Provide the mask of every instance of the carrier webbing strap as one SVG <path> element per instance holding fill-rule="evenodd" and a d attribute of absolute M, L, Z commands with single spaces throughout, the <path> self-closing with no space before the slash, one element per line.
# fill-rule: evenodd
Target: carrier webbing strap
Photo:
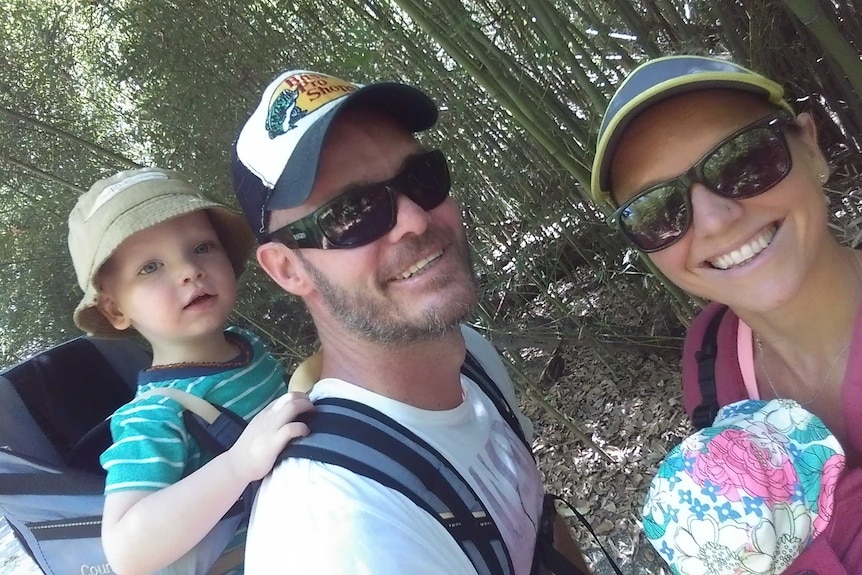
<path fill-rule="evenodd" d="M 221 413 L 219 409 L 209 402 L 199 397 L 187 392 L 175 388 L 157 387 L 142 393 L 134 399 L 137 400 L 152 396 L 165 396 L 177 402 L 185 409 L 197 415 L 203 419 L 208 423 L 212 423 L 218 418 Z"/>
<path fill-rule="evenodd" d="M 399 492 L 436 518 L 458 543 L 480 575 L 513 574 L 511 560 L 498 528 L 475 492 L 445 458 L 407 428 L 370 407 L 344 399 L 328 398 L 317 402 L 309 424 L 313 434 L 292 442 L 279 457 L 299 457 L 341 466 Z M 219 406 L 210 406 L 221 412 L 214 419 L 183 399 L 184 392 L 170 395 L 188 410 L 183 416 L 187 429 L 209 452 L 217 454 L 230 447 L 246 424 L 231 412 Z M 460 371 L 477 384 L 532 455 L 532 451 L 512 406 L 475 357 L 468 352 Z M 538 533 L 536 552 L 541 554 L 543 571 L 563 575 L 583 575 L 574 564 L 553 548 L 553 529 L 548 534 Z M 575 512 L 578 519 L 591 533 L 617 573 L 619 569 L 596 537 L 586 518 Z M 250 502 L 252 498 L 247 491 L 242 500 Z M 223 555 L 220 561 L 227 559 L 228 565 L 234 562 Z M 556 513 L 550 513 L 551 526 Z"/>
<path fill-rule="evenodd" d="M 61 473 L 50 473 L 41 472 L 37 473 L 0 473 L 0 495 L 61 495 L 65 496 L 86 495 L 94 495 L 101 496 L 104 491 L 104 481 L 103 477 L 81 475 L 71 479 L 69 472 Z"/>
<path fill-rule="evenodd" d="M 543 520 L 542 529 L 549 529 L 553 535 L 553 518 L 556 514 L 556 502 L 558 501 L 565 505 L 588 531 L 607 559 L 610 566 L 616 575 L 622 575 L 621 570 L 602 543 L 584 515 L 567 501 L 557 495 L 546 493 L 543 502 Z M 544 560 L 544 567 L 556 575 L 586 575 L 566 557 L 553 547 L 553 537 L 539 537 L 543 547 L 541 551 L 541 556 Z M 547 521 L 546 517 L 551 517 Z"/>
<path fill-rule="evenodd" d="M 102 515 L 96 515 L 64 519 L 60 521 L 56 520 L 26 523 L 35 538 L 39 541 L 66 540 L 96 538 L 101 537 Z"/>
<path fill-rule="evenodd" d="M 704 333 L 700 350 L 695 353 L 698 369 L 698 380 L 701 397 L 701 402 L 694 410 L 691 418 L 693 426 L 698 430 L 712 425 L 719 409 L 716 390 L 715 367 L 718 348 L 718 332 L 722 319 L 729 308 L 725 306 L 716 312 L 710 320 Z"/>
<path fill-rule="evenodd" d="M 513 574 L 513 566 L 499 530 L 477 495 L 457 470 L 430 445 L 404 426 L 375 409 L 353 401 L 339 398 L 326 398 L 316 402 L 314 411 L 308 421 L 311 435 L 293 441 L 282 453 L 281 458 L 298 457 L 340 466 L 401 493 L 434 517 L 451 535 L 469 558 L 480 575 Z"/>
<path fill-rule="evenodd" d="M 165 396 L 179 403 L 185 410 L 182 415 L 186 429 L 198 442 L 202 448 L 214 456 L 218 455 L 229 449 L 237 440 L 247 425 L 244 419 L 232 411 L 219 405 L 212 404 L 206 400 L 187 392 L 173 388 L 153 388 L 139 395 L 137 399 L 152 396 Z"/>
<path fill-rule="evenodd" d="M 539 530 L 534 557 L 541 561 L 541 566 L 545 571 L 558 575 L 583 575 L 581 570 L 566 557 L 554 548 L 554 520 L 557 512 L 552 502 L 559 500 L 567 506 L 578 520 L 587 530 L 606 557 L 615 573 L 621 573 L 615 562 L 601 542 L 587 519 L 570 504 L 555 494 L 545 494 L 542 518 L 544 528 Z M 476 383 L 491 400 L 501 415 L 515 432 L 527 448 L 532 457 L 532 450 L 524 435 L 523 430 L 512 407 L 505 398 L 497 385 L 493 382 L 479 363 L 468 351 L 466 359 L 461 371 Z M 535 565 L 533 571 L 540 570 L 539 565 Z"/>
<path fill-rule="evenodd" d="M 184 409 L 182 416 L 185 427 L 189 434 L 196 439 L 202 449 L 214 456 L 221 454 L 232 446 L 243 432 L 247 424 L 241 417 L 232 411 L 219 405 L 212 404 L 204 399 L 187 392 L 173 388 L 154 388 L 141 394 L 137 399 L 148 396 L 165 396 L 179 403 Z M 210 568 L 209 575 L 217 575 L 229 572 L 243 565 L 245 545 L 243 544 L 226 553 L 222 554 Z M 243 492 L 239 499 L 229 510 L 223 518 L 232 517 L 241 511 L 245 517 L 250 516 L 254 494 L 260 482 L 252 482 Z"/>
<path fill-rule="evenodd" d="M 542 564 L 534 566 L 534 572 L 552 573 L 556 575 L 583 575 L 582 571 L 561 553 L 554 548 L 554 520 L 556 512 L 553 502 L 559 500 L 567 506 L 578 520 L 587 530 L 606 557 L 615 573 L 621 574 L 620 569 L 599 539 L 586 517 L 575 509 L 572 505 L 557 495 L 545 493 L 542 520 L 546 527 L 538 532 L 535 556 Z M 523 430 L 512 407 L 503 395 L 500 389 L 491 379 L 476 359 L 468 352 L 461 371 L 476 383 L 491 400 L 499 412 L 522 441 L 532 457 L 532 450 L 524 435 Z"/>

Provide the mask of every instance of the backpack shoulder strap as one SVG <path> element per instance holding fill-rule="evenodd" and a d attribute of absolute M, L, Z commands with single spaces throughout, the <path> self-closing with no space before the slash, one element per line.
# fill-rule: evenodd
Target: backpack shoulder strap
<path fill-rule="evenodd" d="M 480 499 L 464 478 L 436 449 L 398 422 L 371 407 L 349 400 L 338 398 L 326 398 L 315 402 L 315 410 L 307 420 L 311 433 L 307 436 L 292 441 L 282 453 L 281 458 L 294 457 L 309 459 L 342 467 L 401 493 L 434 517 L 451 535 L 471 561 L 480 575 L 514 574 L 510 556 L 498 528 Z"/>
<path fill-rule="evenodd" d="M 557 513 L 553 503 L 557 499 L 564 501 L 557 496 L 545 493 L 540 527 L 537 537 L 534 559 L 533 572 L 553 573 L 555 575 L 583 575 L 581 570 L 568 558 L 554 548 L 554 519 Z M 532 457 L 532 449 L 526 438 L 513 408 L 496 383 L 487 373 L 472 353 L 468 350 L 461 372 L 475 382 L 494 404 L 502 417 L 510 426 L 526 447 Z M 616 573 L 620 573 L 618 568 L 599 540 L 586 518 L 569 505 L 578 519 L 593 536 L 596 542 L 605 554 Z"/>
<path fill-rule="evenodd" d="M 712 425 L 719 408 L 716 389 L 715 368 L 718 349 L 718 331 L 721 323 L 728 309 L 727 305 L 723 306 L 711 318 L 704 332 L 700 350 L 694 353 L 698 368 L 698 380 L 702 402 L 692 411 L 692 422 L 694 427 L 699 430 Z"/>
<path fill-rule="evenodd" d="M 530 445 L 527 441 L 520 423 L 514 410 L 503 394 L 494 380 L 489 376 L 475 356 L 468 349 L 461 372 L 477 384 L 493 403 L 500 414 L 513 430 L 532 455 L 532 450 Z"/>

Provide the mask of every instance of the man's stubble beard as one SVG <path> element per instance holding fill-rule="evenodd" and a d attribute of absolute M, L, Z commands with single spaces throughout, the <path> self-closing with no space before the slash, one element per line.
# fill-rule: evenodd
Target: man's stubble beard
<path fill-rule="evenodd" d="M 460 327 L 460 323 L 474 310 L 478 300 L 478 281 L 475 274 L 470 253 L 464 234 L 457 241 L 452 243 L 449 249 L 454 249 L 456 257 L 461 261 L 464 278 L 456 280 L 466 282 L 458 301 L 448 301 L 445 306 L 438 306 L 428 310 L 416 319 L 409 319 L 392 314 L 393 307 L 386 301 L 369 297 L 362 291 L 351 292 L 330 282 L 323 272 L 312 264 L 297 250 L 297 256 L 314 282 L 323 303 L 334 317 L 351 333 L 367 341 L 390 347 L 397 347 L 435 340 Z M 443 288 L 455 279 L 450 276 L 439 280 L 439 288 Z M 417 241 L 424 243 L 421 237 Z"/>

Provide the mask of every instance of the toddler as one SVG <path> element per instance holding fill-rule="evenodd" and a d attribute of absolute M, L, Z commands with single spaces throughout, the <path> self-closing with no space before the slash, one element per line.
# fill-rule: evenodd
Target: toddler
<path fill-rule="evenodd" d="M 279 453 L 291 439 L 309 433 L 306 425 L 292 420 L 312 406 L 304 394 L 286 393 L 283 369 L 254 334 L 244 329 L 224 327 L 236 301 L 236 281 L 255 242 L 242 216 L 203 198 L 190 182 L 177 172 L 152 168 L 125 171 L 98 182 L 80 197 L 69 218 L 69 247 L 83 298 L 73 314 L 78 327 L 99 337 L 143 336 L 153 348 L 153 365 L 140 373 L 137 398 L 114 413 L 111 422 L 113 444 L 100 458 L 107 473 L 102 532 L 103 547 L 115 573 L 206 573 L 215 558 L 197 556 L 194 550 L 251 483 L 268 473 Z M 228 408 L 250 422 L 232 448 L 211 459 L 184 428 L 181 405 L 168 397 L 148 391 L 172 387 Z M 245 538 L 241 528 L 224 542 L 228 549 L 240 546 Z"/>

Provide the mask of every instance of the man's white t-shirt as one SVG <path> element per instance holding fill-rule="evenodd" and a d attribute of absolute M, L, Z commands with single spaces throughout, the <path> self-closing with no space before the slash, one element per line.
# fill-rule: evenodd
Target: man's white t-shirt
<path fill-rule="evenodd" d="M 247 542 L 245 568 L 246 575 L 295 574 L 456 575 L 477 573 L 469 559 L 438 521 L 403 495 L 376 482 L 336 466 L 293 457 L 279 464 L 261 485 L 251 517 Z M 379 395 L 338 379 L 323 379 L 310 392 L 311 398 L 336 397 L 351 399 L 373 407 L 404 425 L 438 450 L 452 464 L 478 494 L 498 526 L 518 575 L 530 573 L 542 503 L 543 485 L 531 455 L 488 398 L 474 382 L 461 375 L 465 401 L 450 411 L 425 411 Z M 513 386 L 495 349 L 473 329 L 462 328 L 468 348 L 503 392 L 510 404 L 517 407 Z M 528 440 L 533 433 L 529 422 L 516 410 Z"/>

